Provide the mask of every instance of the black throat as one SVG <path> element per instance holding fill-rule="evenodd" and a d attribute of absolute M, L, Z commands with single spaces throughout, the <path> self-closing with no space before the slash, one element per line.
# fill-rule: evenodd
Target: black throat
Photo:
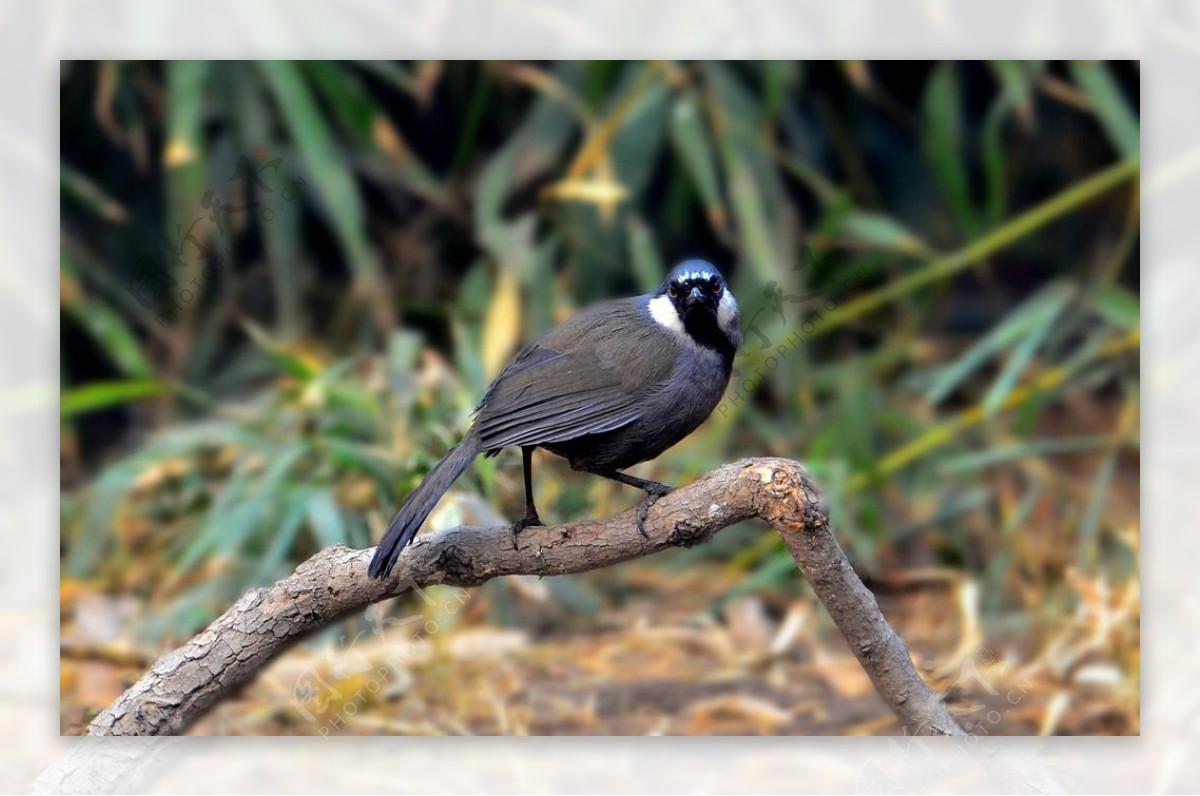
<path fill-rule="evenodd" d="M 720 355 L 726 369 L 730 369 L 737 349 L 734 344 L 720 327 L 714 314 L 700 309 L 685 314 L 683 321 L 685 331 L 698 345 L 714 350 Z"/>

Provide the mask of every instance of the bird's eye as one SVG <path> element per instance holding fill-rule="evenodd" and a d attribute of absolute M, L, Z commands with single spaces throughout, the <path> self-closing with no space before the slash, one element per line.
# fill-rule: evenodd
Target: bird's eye
<path fill-rule="evenodd" d="M 713 295 L 719 299 L 722 295 L 724 289 L 720 281 L 714 278 L 710 282 L 710 290 Z"/>
<path fill-rule="evenodd" d="M 675 285 L 668 286 L 668 296 L 673 299 L 677 297 L 678 293 Z"/>

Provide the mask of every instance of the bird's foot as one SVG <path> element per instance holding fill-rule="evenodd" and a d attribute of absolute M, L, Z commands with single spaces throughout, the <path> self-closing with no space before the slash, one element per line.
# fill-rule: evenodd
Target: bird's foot
<path fill-rule="evenodd" d="M 672 492 L 674 488 L 654 482 L 648 482 L 651 486 L 645 487 L 646 497 L 639 505 L 636 515 L 636 526 L 639 533 L 644 539 L 649 539 L 644 527 L 644 523 L 650 509 L 659 498 Z"/>
<path fill-rule="evenodd" d="M 646 492 L 648 496 L 652 496 L 656 498 L 664 496 L 673 492 L 676 488 L 654 481 L 645 481 L 642 488 Z"/>
<path fill-rule="evenodd" d="M 514 550 L 518 548 L 517 539 L 519 533 L 528 527 L 543 526 L 543 524 L 535 510 L 534 512 L 527 511 L 525 516 L 513 523 L 510 527 L 512 542 Z"/>

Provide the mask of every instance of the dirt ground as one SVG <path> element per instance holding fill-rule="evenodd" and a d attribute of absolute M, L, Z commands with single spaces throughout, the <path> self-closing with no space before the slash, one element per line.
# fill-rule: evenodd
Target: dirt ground
<path fill-rule="evenodd" d="M 195 735 L 326 734 L 708 735 L 889 735 L 903 732 L 812 595 L 767 593 L 723 601 L 737 581 L 716 564 L 692 563 L 665 573 L 660 561 L 633 563 L 561 582 L 523 577 L 489 584 L 479 590 L 435 589 L 424 596 L 384 604 L 279 658 L 238 695 L 217 707 L 189 730 Z M 1139 617 L 1136 586 L 1078 581 L 1078 610 L 1051 636 L 1034 639 L 1020 633 L 984 638 L 974 604 L 975 585 L 951 570 L 913 570 L 887 581 L 870 583 L 889 619 L 908 642 L 918 669 L 942 695 L 968 731 L 980 735 L 1075 734 L 1138 734 L 1137 663 L 1123 658 L 1131 648 L 1136 656 Z M 123 628 L 150 608 L 80 590 L 63 595 L 61 731 L 74 735 L 170 644 L 151 649 L 123 641 Z"/>

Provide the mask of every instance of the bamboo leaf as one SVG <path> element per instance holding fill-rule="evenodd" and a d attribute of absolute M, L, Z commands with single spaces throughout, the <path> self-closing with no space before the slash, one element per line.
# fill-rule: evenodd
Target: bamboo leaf
<path fill-rule="evenodd" d="M 671 118 L 671 92 L 665 80 L 647 79 L 639 94 L 631 97 L 629 111 L 613 136 L 609 149 L 612 166 L 618 179 L 635 200 L 640 200 L 645 193 L 667 141 L 667 133 Z M 615 93 L 622 98 L 627 96 L 626 87 L 631 94 L 640 85 L 641 77 L 638 65 L 627 63 Z"/>
<path fill-rule="evenodd" d="M 837 224 L 839 233 L 853 240 L 871 247 L 903 253 L 927 256 L 931 254 L 931 248 L 918 236 L 896 220 L 883 214 L 859 210 L 851 210 L 841 216 Z"/>
<path fill-rule="evenodd" d="M 994 102 L 985 119 L 982 134 L 982 160 L 985 188 L 985 218 L 988 226 L 993 226 L 1003 217 L 1006 205 L 1005 184 L 1005 151 L 1003 145 L 1003 125 L 1009 114 L 1010 101 L 1007 96 L 1001 94 Z"/>
<path fill-rule="evenodd" d="M 936 67 L 928 83 L 923 100 L 923 147 L 961 233 L 968 237 L 974 237 L 978 232 L 963 149 L 963 136 L 961 127 L 963 111 L 956 64 L 947 61 Z"/>
<path fill-rule="evenodd" d="M 203 528 L 184 549 L 177 563 L 177 570 L 182 573 L 189 571 L 205 557 L 218 553 L 233 556 L 240 552 L 254 532 L 260 529 L 269 507 L 281 501 L 281 486 L 292 469 L 307 451 L 307 445 L 296 442 L 277 452 L 272 451 L 266 469 L 256 477 L 250 459 L 244 460 L 235 477 L 230 479 L 208 512 Z"/>
<path fill-rule="evenodd" d="M 475 151 L 479 130 L 492 95 L 492 83 L 486 70 L 482 68 L 478 68 L 474 87 L 466 115 L 451 164 L 450 174 L 459 174 Z"/>
<path fill-rule="evenodd" d="M 178 223 L 186 227 L 189 219 L 196 217 L 195 208 L 203 190 L 205 170 L 203 132 L 203 118 L 205 90 L 212 67 L 212 62 L 189 60 L 168 61 L 166 68 L 167 83 L 166 136 L 163 155 L 163 161 L 167 169 L 168 191 L 167 229 Z"/>
<path fill-rule="evenodd" d="M 710 110 L 716 119 L 714 126 L 731 205 L 744 252 L 762 284 L 780 280 L 787 257 L 781 252 L 781 239 L 776 237 L 772 222 L 774 213 L 768 213 L 768 201 L 763 192 L 780 187 L 768 181 L 763 169 L 761 145 L 756 137 L 758 116 L 755 104 L 724 65 L 709 62 L 705 67 L 710 89 L 709 98 Z M 782 210 L 783 202 L 770 202 L 776 210 Z"/>
<path fill-rule="evenodd" d="M 125 223 L 128 219 L 128 211 L 121 203 L 107 194 L 99 185 L 76 170 L 64 161 L 60 161 L 60 189 L 64 195 L 72 197 L 91 209 L 102 218 L 113 223 Z"/>
<path fill-rule="evenodd" d="M 1097 61 L 1077 61 L 1071 63 L 1071 73 L 1076 83 L 1086 95 L 1115 148 L 1124 156 L 1136 156 L 1140 151 L 1140 124 L 1134 111 L 1127 102 L 1107 65 Z"/>
<path fill-rule="evenodd" d="M 334 544 L 343 544 L 347 542 L 346 528 L 338 504 L 329 489 L 314 491 L 307 501 L 307 515 L 310 526 L 319 544 L 324 548 Z"/>
<path fill-rule="evenodd" d="M 278 108 L 292 135 L 306 173 L 311 174 L 317 189 L 317 201 L 330 217 L 351 261 L 359 266 L 366 256 L 366 245 L 361 233 L 363 214 L 359 196 L 339 150 L 295 63 L 279 61 L 266 61 L 259 64 L 268 85 L 274 95 Z"/>
<path fill-rule="evenodd" d="M 690 92 L 676 101 L 671 114 L 671 139 L 674 150 L 689 172 L 702 198 L 710 223 L 719 230 L 725 230 L 727 223 L 727 214 L 720 190 L 716 157 L 698 100 L 694 93 Z"/>
<path fill-rule="evenodd" d="M 137 379 L 128 380 L 97 382 L 67 391 L 61 395 L 60 406 L 60 415 L 63 419 L 147 398 L 156 397 L 172 392 L 175 388 L 171 384 L 153 380 Z"/>
<path fill-rule="evenodd" d="M 196 60 L 176 60 L 168 62 L 167 68 L 168 90 L 166 97 L 169 104 L 167 110 L 168 133 L 163 158 L 168 168 L 195 168 L 200 158 L 204 89 L 211 70 L 211 62 Z"/>
<path fill-rule="evenodd" d="M 270 202 L 270 210 L 274 215 L 269 223 L 262 224 L 261 229 L 265 240 L 277 321 L 275 328 L 286 340 L 296 337 L 303 327 L 301 281 L 296 278 L 297 266 L 305 261 L 302 243 L 302 202 L 283 200 L 282 193 Z M 274 121 L 269 112 L 268 96 L 260 74 L 251 71 L 248 79 L 238 81 L 235 87 L 238 126 L 243 142 L 259 142 L 275 151 L 283 150 L 283 144 L 277 140 Z M 265 200 L 273 194 L 262 193 L 259 200 Z"/>
<path fill-rule="evenodd" d="M 1079 529 L 1079 547 L 1078 562 L 1081 567 L 1088 568 L 1093 565 L 1098 555 L 1097 544 L 1100 523 L 1116 470 L 1118 449 L 1115 445 L 1105 454 L 1098 469 L 1090 490 L 1087 506 L 1081 519 Z"/>
<path fill-rule="evenodd" d="M 985 199 L 984 215 L 987 226 L 993 226 L 1001 220 L 1006 210 L 1006 175 L 1005 123 L 1015 111 L 1027 125 L 1032 124 L 1033 108 L 1032 99 L 1034 91 L 1030 76 L 1037 66 L 1029 63 L 1007 60 L 998 60 L 990 63 L 999 81 L 1001 90 L 989 109 L 985 118 L 981 135 Z"/>
<path fill-rule="evenodd" d="M 1112 442 L 1107 435 L 1090 435 L 1090 436 L 1055 438 L 1026 441 L 948 457 L 939 466 L 939 470 L 946 474 L 966 472 L 1030 457 L 1037 457 L 1068 453 L 1086 452 L 1109 446 Z"/>
<path fill-rule="evenodd" d="M 368 72 L 373 74 L 392 86 L 408 94 L 415 99 L 421 99 L 416 78 L 403 66 L 395 61 L 387 60 L 361 60 L 354 63 Z"/>
<path fill-rule="evenodd" d="M 386 458 L 385 452 L 372 450 L 361 444 L 344 440 L 332 439 L 326 442 L 332 461 L 339 469 L 359 471 L 373 478 L 384 488 L 392 489 L 399 476 L 400 468 Z"/>
<path fill-rule="evenodd" d="M 1106 320 L 1122 329 L 1129 330 L 1137 328 L 1140 322 L 1140 301 L 1138 296 L 1119 285 L 1111 284 L 1101 287 L 1097 292 L 1095 298 L 1097 310 Z"/>
<path fill-rule="evenodd" d="M 867 293 L 856 297 L 825 314 L 813 334 L 824 334 L 922 286 L 941 280 L 1006 247 L 1077 207 L 1140 175 L 1140 158 L 1130 158 L 1104 169 L 1037 205 L 955 252 L 938 258 L 911 272 Z"/>
<path fill-rule="evenodd" d="M 639 216 L 631 215 L 626 224 L 628 243 L 634 271 L 641 289 L 646 292 L 654 291 L 662 282 L 666 273 L 665 267 L 659 253 L 651 231 Z"/>
<path fill-rule="evenodd" d="M 340 64 L 329 61 L 301 61 L 300 65 L 304 73 L 308 75 L 322 98 L 331 110 L 341 129 L 356 147 L 366 149 L 371 142 L 372 122 L 377 112 L 374 101 L 367 95 L 357 76 Z"/>
<path fill-rule="evenodd" d="M 297 489 L 288 491 L 284 499 L 284 509 L 277 525 L 272 529 L 270 544 L 259 559 L 257 579 L 261 582 L 267 581 L 275 577 L 278 568 L 297 537 L 307 514 L 309 496 L 306 490 Z"/>
<path fill-rule="evenodd" d="M 311 176 L 316 188 L 314 198 L 330 220 L 349 263 L 359 281 L 359 287 L 365 299 L 376 308 L 380 320 L 390 326 L 390 310 L 382 287 L 383 279 L 366 240 L 362 204 L 355 182 L 324 118 L 304 81 L 297 64 L 284 61 L 266 61 L 258 63 L 294 141 L 305 173 Z"/>
<path fill-rule="evenodd" d="M 536 101 L 517 132 L 500 151 L 489 160 L 476 185 L 472 218 L 476 236 L 481 246 L 494 254 L 501 249 L 504 232 L 504 207 L 509 195 L 523 187 L 529 180 L 551 168 L 566 145 L 575 121 L 569 111 L 550 95 L 543 93 Z M 566 92 L 579 80 L 578 65 L 567 62 L 556 67 L 556 86 Z"/>
<path fill-rule="evenodd" d="M 1012 512 L 1005 518 L 1001 533 L 1004 543 L 999 546 L 997 554 L 987 565 L 983 581 L 989 586 L 985 591 L 985 611 L 991 613 L 999 610 L 1004 592 L 1003 585 L 1004 578 L 1008 574 L 1012 548 L 1010 541 L 1017 532 L 1025 526 L 1042 492 L 1042 483 L 1032 480 L 1020 502 Z"/>
<path fill-rule="evenodd" d="M 241 326 L 255 344 L 268 355 L 275 364 L 288 374 L 303 381 L 311 381 L 319 375 L 320 369 L 318 364 L 292 352 L 285 346 L 272 339 L 269 334 L 254 322 L 244 319 Z"/>
<path fill-rule="evenodd" d="M 1027 71 L 1022 62 L 1011 60 L 998 60 L 990 62 L 1002 86 L 1002 92 L 1012 106 L 1026 106 L 1031 102 L 1033 91 Z"/>
<path fill-rule="evenodd" d="M 978 425 L 988 418 L 980 407 L 976 406 L 962 412 L 926 430 L 915 439 L 892 451 L 874 463 L 869 470 L 856 472 L 848 484 L 848 490 L 857 491 L 874 479 L 888 476 L 959 436 L 966 430 Z M 1118 355 L 1130 350 L 1136 350 L 1140 342 L 1140 336 L 1136 330 L 1125 335 L 1106 339 L 1093 339 L 1065 362 L 1040 373 L 1028 382 L 1015 388 L 1004 401 L 1003 409 L 1011 409 L 1037 400 L 1041 396 L 1060 388 L 1068 379 L 1094 360 Z"/>
<path fill-rule="evenodd" d="M 1051 291 L 1043 290 L 1033 296 L 1008 314 L 1003 321 L 975 343 L 954 363 L 944 368 L 929 388 L 924 400 L 933 405 L 938 404 L 964 381 L 969 376 L 980 368 L 993 356 L 1013 345 L 1036 328 L 1044 314 L 1054 301 Z"/>
<path fill-rule="evenodd" d="M 594 169 L 609 153 L 612 142 L 622 127 L 635 112 L 641 108 L 656 80 L 656 69 L 653 64 L 637 65 L 637 74 L 629 83 L 629 87 L 612 106 L 608 113 L 593 126 L 583 145 L 573 158 L 566 171 L 566 181 L 579 180 Z"/>
<path fill-rule="evenodd" d="M 63 309 L 92 337 L 124 375 L 138 379 L 151 379 L 152 368 L 142 351 L 139 342 L 122 315 L 98 299 L 81 295 L 76 282 L 72 297 L 63 299 Z M 69 269 L 66 260 L 61 258 L 64 285 L 68 280 L 74 282 L 73 271 Z"/>
<path fill-rule="evenodd" d="M 527 299 L 521 303 L 522 327 L 531 339 L 556 323 L 555 309 L 558 296 L 555 286 L 555 265 L 561 242 L 557 234 L 551 232 L 539 243 L 533 246 L 521 265 L 520 277 L 523 295 Z"/>
<path fill-rule="evenodd" d="M 990 415 L 996 412 L 1006 399 L 1038 349 L 1046 339 L 1055 321 L 1066 306 L 1073 292 L 1060 286 L 1052 286 L 1043 305 L 1039 307 L 1037 314 L 1030 319 L 1029 326 L 1022 339 L 1014 349 L 1008 363 L 998 377 L 984 399 L 983 408 L 985 414 Z"/>
<path fill-rule="evenodd" d="M 519 285 L 516 271 L 512 268 L 502 268 L 499 272 L 484 327 L 483 348 L 482 354 L 485 376 L 489 379 L 494 378 L 514 351 L 520 334 L 521 320 Z"/>

